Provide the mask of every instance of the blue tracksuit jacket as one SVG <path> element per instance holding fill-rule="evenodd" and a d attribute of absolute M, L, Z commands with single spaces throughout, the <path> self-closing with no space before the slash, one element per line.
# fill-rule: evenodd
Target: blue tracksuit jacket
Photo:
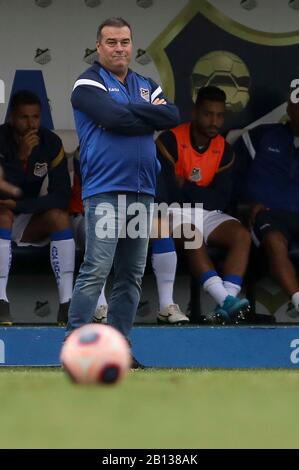
<path fill-rule="evenodd" d="M 80 159 L 83 193 L 83 199 L 99 193 L 128 191 L 155 195 L 156 177 L 160 168 L 153 137 L 154 131 L 171 128 L 179 123 L 179 115 L 177 109 L 173 104 L 157 105 L 151 104 L 157 97 L 165 99 L 161 87 L 151 80 L 129 70 L 124 84 L 113 74 L 96 62 L 86 70 L 75 83 L 71 98 L 77 131 L 80 143 Z"/>
<path fill-rule="evenodd" d="M 295 212 L 299 212 L 299 148 L 294 147 L 294 134 L 288 124 L 264 124 L 245 132 L 234 145 L 238 169 L 237 176 L 237 185 L 239 188 L 239 193 L 249 201 L 261 203 L 267 207 L 273 209 L 282 209 Z"/>

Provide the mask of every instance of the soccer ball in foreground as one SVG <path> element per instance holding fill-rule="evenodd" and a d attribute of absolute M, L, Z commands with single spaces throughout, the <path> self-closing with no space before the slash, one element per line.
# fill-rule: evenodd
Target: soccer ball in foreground
<path fill-rule="evenodd" d="M 97 324 L 89 324 L 75 330 L 66 340 L 62 348 L 60 358 L 62 364 L 65 370 L 76 383 L 89 384 L 113 384 L 125 377 L 131 365 L 131 355 L 129 346 L 123 335 L 113 327 L 107 325 Z"/>

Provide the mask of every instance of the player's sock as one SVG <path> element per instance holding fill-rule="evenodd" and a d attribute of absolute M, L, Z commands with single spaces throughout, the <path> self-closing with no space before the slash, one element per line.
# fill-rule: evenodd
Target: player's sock
<path fill-rule="evenodd" d="M 174 243 L 173 238 L 163 238 L 152 242 L 152 256 L 151 261 L 156 280 L 158 292 L 160 311 L 169 305 L 174 304 L 173 295 L 173 290 L 176 270 L 177 262 L 177 256 Z"/>
<path fill-rule="evenodd" d="M 60 304 L 68 302 L 72 296 L 73 284 L 73 277 L 75 257 L 75 245 L 73 237 L 73 233 L 71 229 L 67 229 L 58 231 L 51 234 L 50 255 L 51 265 L 54 272 L 58 288 L 59 300 Z"/>
<path fill-rule="evenodd" d="M 0 228 L 0 300 L 8 301 L 6 291 L 8 279 L 11 263 L 11 230 L 7 229 Z"/>
<path fill-rule="evenodd" d="M 222 306 L 227 296 L 229 295 L 223 284 L 222 279 L 218 275 L 216 271 L 211 270 L 201 274 L 199 281 L 202 286 L 203 286 L 204 290 L 210 294 L 212 298 L 216 301 L 218 305 Z"/>
<path fill-rule="evenodd" d="M 223 276 L 223 284 L 225 288 L 229 294 L 235 297 L 237 297 L 241 290 L 243 279 L 241 276 L 237 275 L 230 274 L 228 275 Z"/>

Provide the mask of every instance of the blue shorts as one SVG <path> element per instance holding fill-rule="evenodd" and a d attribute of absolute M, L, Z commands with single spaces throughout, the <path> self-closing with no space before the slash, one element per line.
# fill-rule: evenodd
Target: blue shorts
<path fill-rule="evenodd" d="M 276 209 L 267 209 L 259 212 L 256 217 L 255 222 L 253 229 L 254 236 L 258 239 L 259 242 L 262 242 L 264 236 L 268 233 L 274 231 L 278 231 L 285 237 L 289 244 L 293 242 L 299 242 L 299 213 L 292 212 L 284 210 Z"/>

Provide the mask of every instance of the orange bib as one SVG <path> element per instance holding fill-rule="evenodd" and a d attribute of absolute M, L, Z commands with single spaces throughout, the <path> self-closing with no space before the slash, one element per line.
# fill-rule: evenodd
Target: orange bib
<path fill-rule="evenodd" d="M 178 155 L 178 159 L 175 166 L 176 175 L 193 182 L 200 186 L 206 186 L 210 184 L 214 177 L 218 169 L 223 156 L 225 145 L 225 141 L 222 136 L 218 135 L 215 138 L 211 139 L 208 149 L 204 152 L 200 153 L 193 149 L 190 139 L 190 129 L 191 123 L 184 123 L 171 130 L 175 135 L 177 143 Z"/>

